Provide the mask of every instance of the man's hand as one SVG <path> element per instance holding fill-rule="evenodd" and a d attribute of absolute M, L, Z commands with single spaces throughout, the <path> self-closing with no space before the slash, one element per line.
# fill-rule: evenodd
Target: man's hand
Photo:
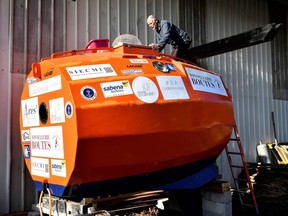
<path fill-rule="evenodd" d="M 152 43 L 148 45 L 155 49 L 158 49 L 159 47 L 159 45 L 157 44 Z"/>

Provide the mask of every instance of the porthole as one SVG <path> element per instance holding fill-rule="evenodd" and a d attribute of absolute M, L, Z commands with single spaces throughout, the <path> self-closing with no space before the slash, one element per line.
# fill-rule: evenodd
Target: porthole
<path fill-rule="evenodd" d="M 39 117 L 42 124 L 46 124 L 48 119 L 48 109 L 45 103 L 43 101 L 40 105 L 39 110 Z"/>
<path fill-rule="evenodd" d="M 153 67 L 160 71 L 164 73 L 169 73 L 170 71 L 169 67 L 163 63 L 158 61 L 155 61 L 151 63 L 153 64 L 151 65 L 155 66 Z"/>

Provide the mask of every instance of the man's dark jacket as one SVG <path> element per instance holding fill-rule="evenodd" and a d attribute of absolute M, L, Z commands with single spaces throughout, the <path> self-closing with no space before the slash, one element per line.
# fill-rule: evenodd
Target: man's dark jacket
<path fill-rule="evenodd" d="M 173 24 L 166 20 L 160 20 L 158 24 L 158 28 L 156 29 L 157 35 L 157 43 L 159 46 L 159 51 L 161 52 L 167 44 L 170 44 L 175 48 L 180 45 L 180 46 L 186 44 L 190 44 L 191 40 L 187 33 Z"/>

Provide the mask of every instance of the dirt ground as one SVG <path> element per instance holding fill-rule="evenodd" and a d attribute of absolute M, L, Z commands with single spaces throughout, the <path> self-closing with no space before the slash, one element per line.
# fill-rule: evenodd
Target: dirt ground
<path fill-rule="evenodd" d="M 263 169 L 251 171 L 250 175 L 253 176 L 252 179 L 257 203 L 260 216 L 288 216 L 288 166 L 286 169 L 285 167 L 281 169 Z M 249 207 L 240 205 L 238 195 L 233 193 L 232 200 L 232 206 L 233 216 L 257 216 L 256 211 L 254 207 Z M 253 204 L 251 194 L 248 194 L 243 197 L 243 202 L 249 204 Z M 166 216 L 179 216 L 174 212 L 160 212 L 159 216 L 165 215 Z M 189 216 L 201 216 L 195 212 L 193 215 L 186 215 Z M 184 215 L 178 214 L 182 216 Z"/>
<path fill-rule="evenodd" d="M 288 169 L 283 171 L 279 170 L 265 170 L 263 169 L 255 174 L 254 181 L 254 190 L 258 206 L 259 211 L 261 216 L 288 216 Z M 248 207 L 241 207 L 236 196 L 233 196 L 233 216 L 243 216 L 241 215 L 249 216 L 256 215 L 254 208 Z M 242 198 L 245 203 L 252 203 L 251 196 L 247 196 Z"/>

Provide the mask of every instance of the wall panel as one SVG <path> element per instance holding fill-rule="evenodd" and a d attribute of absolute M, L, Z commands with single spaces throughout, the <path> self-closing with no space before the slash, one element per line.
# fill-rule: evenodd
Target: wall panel
<path fill-rule="evenodd" d="M 238 126 L 245 153 L 248 161 L 253 162 L 257 161 L 257 156 L 256 147 L 260 140 L 266 143 L 274 142 L 274 135 L 272 125 L 271 113 L 275 112 L 277 130 L 287 131 L 279 136 L 279 140 L 283 141 L 288 139 L 287 135 L 288 123 L 285 119 L 287 119 L 287 101 L 281 101 L 273 100 L 272 89 L 271 42 L 262 44 L 209 58 L 206 61 L 208 68 L 222 75 L 227 86 L 232 94 L 235 114 L 235 119 Z M 246 0 L 242 1 L 232 0 L 206 0 L 207 10 L 207 20 L 206 24 L 207 42 L 209 42 L 227 37 L 259 27 L 264 26 L 270 22 L 269 17 L 269 9 L 267 1 L 257 0 L 250 1 Z M 222 169 L 226 178 L 229 174 L 224 170 L 227 165 L 224 161 L 226 156 L 221 156 Z"/>
<path fill-rule="evenodd" d="M 10 127 L 11 105 L 11 91 L 10 87 L 11 79 L 11 47 L 12 41 L 8 38 L 12 30 L 10 23 L 13 16 L 9 16 L 12 12 L 10 5 L 8 1 L 0 1 L 0 26 L 1 30 L 0 39 L 0 105 L 1 103 L 0 110 L 0 192 L 0 214 L 7 213 L 9 212 L 10 196 L 10 165 L 11 153 L 10 148 L 11 144 L 10 139 Z"/>

